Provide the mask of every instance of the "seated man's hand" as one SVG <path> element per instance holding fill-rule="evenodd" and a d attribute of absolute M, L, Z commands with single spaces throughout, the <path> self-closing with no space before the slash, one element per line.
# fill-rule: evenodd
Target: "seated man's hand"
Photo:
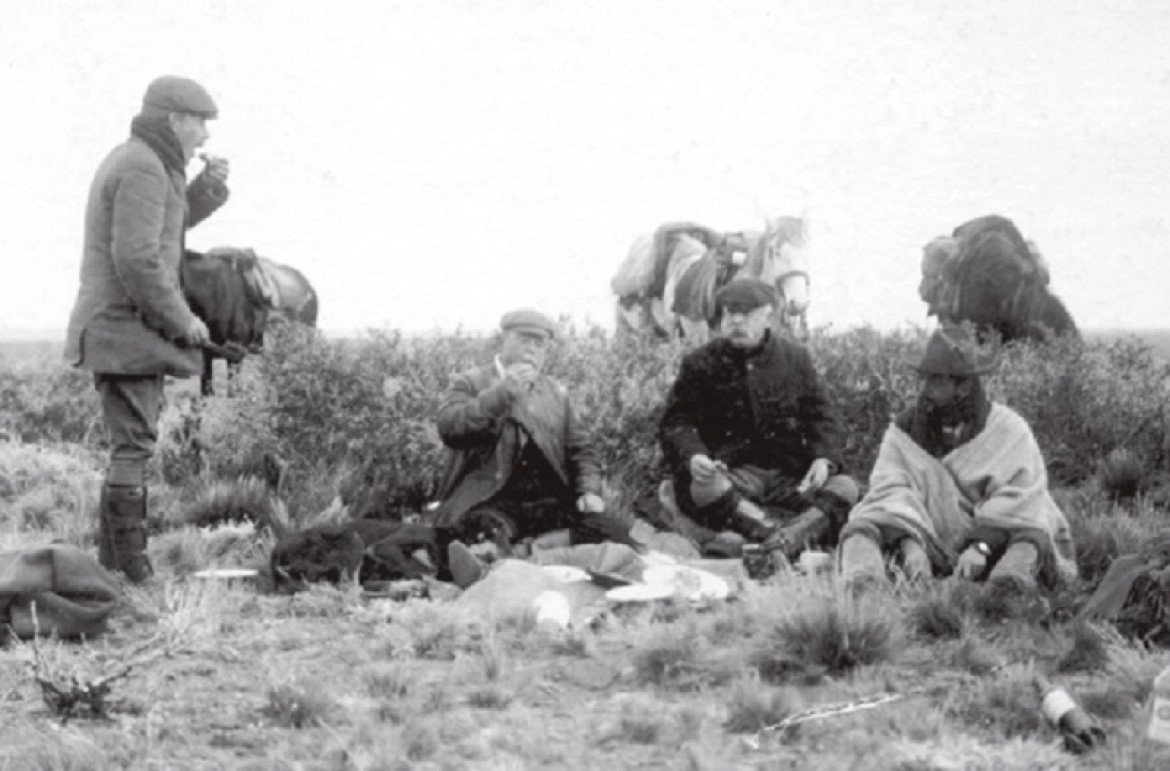
<path fill-rule="evenodd" d="M 719 472 L 719 465 L 708 456 L 704 454 L 696 454 L 690 460 L 689 467 L 692 480 L 700 484 L 709 484 L 714 480 Z"/>
<path fill-rule="evenodd" d="M 527 393 L 532 387 L 535 382 L 538 372 L 534 365 L 524 360 L 510 365 L 505 369 L 504 384 L 509 394 L 514 398 Z"/>
<path fill-rule="evenodd" d="M 815 492 L 821 488 L 829 478 L 831 470 L 831 465 L 830 461 L 824 458 L 817 458 L 812 462 L 807 473 L 799 485 L 797 489 L 798 494 L 803 494 L 807 492 Z"/>
<path fill-rule="evenodd" d="M 973 546 L 964 550 L 958 560 L 955 572 L 958 577 L 968 580 L 975 580 L 981 576 L 987 567 L 987 558 Z"/>
<path fill-rule="evenodd" d="M 585 493 L 577 499 L 576 505 L 579 512 L 590 513 L 601 513 L 605 511 L 605 502 L 599 495 L 592 493 Z"/>

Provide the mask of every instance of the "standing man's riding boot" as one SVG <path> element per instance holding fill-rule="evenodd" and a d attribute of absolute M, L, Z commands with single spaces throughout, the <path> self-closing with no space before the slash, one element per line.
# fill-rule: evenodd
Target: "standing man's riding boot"
<path fill-rule="evenodd" d="M 132 583 L 142 583 L 154 574 L 146 552 L 147 540 L 147 496 L 145 487 L 136 487 L 105 485 L 102 490 L 99 541 L 99 561 L 106 568 L 123 572 Z"/>

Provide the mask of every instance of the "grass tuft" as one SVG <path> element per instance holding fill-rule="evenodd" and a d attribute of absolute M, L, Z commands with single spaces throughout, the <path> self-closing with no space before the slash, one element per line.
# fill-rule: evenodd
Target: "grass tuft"
<path fill-rule="evenodd" d="M 1072 625 L 1070 632 L 1071 645 L 1057 663 L 1057 671 L 1065 673 L 1084 672 L 1094 672 L 1105 668 L 1110 660 L 1106 637 L 1094 626 L 1084 623 L 1077 623 Z"/>
<path fill-rule="evenodd" d="M 299 729 L 327 724 L 327 717 L 337 708 L 335 702 L 317 687 L 308 687 L 291 683 L 282 683 L 270 687 L 267 692 L 267 700 L 262 710 L 263 714 L 280 726 Z"/>
<path fill-rule="evenodd" d="M 964 610 L 954 602 L 952 597 L 945 594 L 929 594 L 913 605 L 909 612 L 909 625 L 918 636 L 932 640 L 960 639 L 963 635 L 965 628 Z"/>
<path fill-rule="evenodd" d="M 839 597 L 835 600 L 800 610 L 778 623 L 774 631 L 774 636 L 780 647 L 795 659 L 823 667 L 829 674 L 842 674 L 862 665 L 876 664 L 891 659 L 899 624 L 897 617 L 864 610 L 848 598 Z"/>
<path fill-rule="evenodd" d="M 723 727 L 731 733 L 753 733 L 780 722 L 804 709 L 804 700 L 796 689 L 791 687 L 775 688 L 761 687 L 761 683 L 755 678 L 743 678 L 732 685 L 727 717 Z"/>
<path fill-rule="evenodd" d="M 1136 453 L 1125 447 L 1117 447 L 1098 463 L 1096 478 L 1102 490 L 1111 498 L 1125 500 L 1134 498 L 1142 489 L 1147 476 L 1145 465 Z"/>

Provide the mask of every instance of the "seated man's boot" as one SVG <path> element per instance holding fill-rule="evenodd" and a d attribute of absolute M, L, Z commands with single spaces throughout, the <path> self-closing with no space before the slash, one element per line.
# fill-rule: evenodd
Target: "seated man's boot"
<path fill-rule="evenodd" d="M 765 542 L 765 548 L 781 554 L 789 561 L 795 561 L 802 551 L 824 544 L 832 528 L 832 521 L 820 508 L 815 506 L 809 508 L 795 518 L 776 528 Z"/>
<path fill-rule="evenodd" d="M 448 567 L 452 578 L 452 582 L 461 589 L 466 589 L 486 575 L 488 568 L 487 564 L 480 560 L 466 545 L 459 541 L 453 541 L 448 545 L 447 554 Z"/>
<path fill-rule="evenodd" d="M 994 584 L 1024 591 L 1036 590 L 1039 567 L 1039 552 L 1034 544 L 1025 542 L 1017 542 L 1011 544 L 994 566 L 988 578 L 988 585 Z"/>
<path fill-rule="evenodd" d="M 147 495 L 145 487 L 107 486 L 102 489 L 99 535 L 99 562 L 109 569 L 123 572 L 132 583 L 143 583 L 154 574 L 146 552 L 147 542 Z"/>
<path fill-rule="evenodd" d="M 840 568 L 842 577 L 848 587 L 856 589 L 863 589 L 872 585 L 883 585 L 887 583 L 884 559 L 879 544 L 872 539 L 863 535 L 852 535 L 843 542 L 840 548 Z"/>
<path fill-rule="evenodd" d="M 903 573 L 909 581 L 919 581 L 928 579 L 933 576 L 933 570 L 928 556 L 923 546 L 913 538 L 907 537 L 902 540 L 900 546 Z"/>

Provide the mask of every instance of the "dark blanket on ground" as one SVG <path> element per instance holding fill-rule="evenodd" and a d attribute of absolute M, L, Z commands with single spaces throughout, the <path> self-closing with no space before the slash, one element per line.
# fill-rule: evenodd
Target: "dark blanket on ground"
<path fill-rule="evenodd" d="M 116 606 L 120 592 L 116 580 L 94 557 L 74 547 L 62 543 L 0 552 L 0 640 L 10 629 L 19 639 L 29 639 L 38 633 L 42 636 L 56 635 L 62 638 L 90 637 L 104 632 L 108 618 Z"/>
<path fill-rule="evenodd" d="M 433 527 L 410 523 L 365 519 L 318 526 L 291 533 L 280 538 L 271 555 L 272 572 L 277 586 L 294 587 L 303 583 L 323 581 L 336 583 L 356 576 L 360 582 L 415 579 L 434 574 L 442 546 L 438 531 Z M 428 554 L 429 564 L 413 556 L 420 548 Z"/>

